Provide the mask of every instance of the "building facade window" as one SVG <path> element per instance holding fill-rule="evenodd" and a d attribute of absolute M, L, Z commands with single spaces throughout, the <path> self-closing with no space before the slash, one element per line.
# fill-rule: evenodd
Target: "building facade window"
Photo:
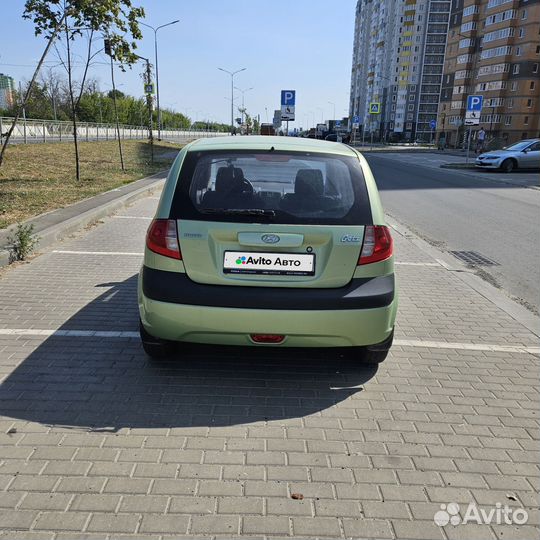
<path fill-rule="evenodd" d="M 477 5 L 474 5 L 464 8 L 463 13 L 463 17 L 466 17 L 471 15 L 476 14 L 479 12 L 479 6 Z"/>
<path fill-rule="evenodd" d="M 469 21 L 471 22 L 463 23 L 461 26 L 461 32 L 465 32 L 469 31 L 474 30 L 477 28 L 477 23 L 474 21 Z"/>
<path fill-rule="evenodd" d="M 488 2 L 487 9 L 489 9 L 500 6 L 501 5 L 512 2 L 514 0 L 489 0 Z"/>

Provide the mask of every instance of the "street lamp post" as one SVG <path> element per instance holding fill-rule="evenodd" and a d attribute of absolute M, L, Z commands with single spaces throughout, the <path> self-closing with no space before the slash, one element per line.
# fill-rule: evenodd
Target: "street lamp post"
<path fill-rule="evenodd" d="M 161 138 L 161 129 L 162 125 L 160 103 L 159 84 L 158 61 L 158 53 L 157 32 L 162 28 L 175 24 L 179 22 L 179 20 L 175 20 L 168 23 L 161 25 L 156 28 L 152 26 L 142 22 L 140 24 L 154 30 L 155 60 L 156 84 L 157 110 L 157 117 L 158 139 L 159 141 Z"/>
<path fill-rule="evenodd" d="M 333 106 L 333 119 L 336 120 L 335 105 L 336 104 L 330 101 L 327 102 Z"/>
<path fill-rule="evenodd" d="M 242 96 L 242 109 L 241 113 L 242 121 L 242 125 L 244 122 L 244 111 L 245 107 L 244 102 L 244 93 L 254 89 L 254 87 L 251 87 L 246 89 L 242 89 L 238 87 L 235 87 L 235 89 L 241 92 Z"/>
<path fill-rule="evenodd" d="M 235 134 L 234 133 L 234 75 L 238 73 L 246 70 L 248 68 L 243 68 L 235 71 L 233 72 L 226 70 L 222 68 L 218 68 L 218 70 L 222 71 L 230 75 L 231 77 L 231 135 Z"/>

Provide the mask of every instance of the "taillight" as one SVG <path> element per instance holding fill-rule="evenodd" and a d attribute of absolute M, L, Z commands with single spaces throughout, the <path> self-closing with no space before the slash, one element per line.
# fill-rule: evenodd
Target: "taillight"
<path fill-rule="evenodd" d="M 360 265 L 378 262 L 387 259 L 393 255 L 393 241 L 388 227 L 376 225 L 369 225 L 365 227 L 364 240 L 358 264 Z"/>
<path fill-rule="evenodd" d="M 148 249 L 158 254 L 180 260 L 182 258 L 179 246 L 176 223 L 176 221 L 171 219 L 155 219 L 152 222 L 148 230 L 146 238 L 146 245 Z"/>
<path fill-rule="evenodd" d="M 278 344 L 284 341 L 285 337 L 284 335 L 270 334 L 251 334 L 250 336 L 253 341 L 257 343 L 263 343 Z"/>

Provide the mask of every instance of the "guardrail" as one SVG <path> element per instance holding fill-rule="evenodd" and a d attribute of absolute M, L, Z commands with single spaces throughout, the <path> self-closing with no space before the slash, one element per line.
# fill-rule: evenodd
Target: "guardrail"
<path fill-rule="evenodd" d="M 73 141 L 73 124 L 68 121 L 40 120 L 31 119 L 19 119 L 10 138 L 10 143 L 37 143 Z M 113 140 L 117 138 L 116 124 L 77 122 L 77 138 L 82 141 Z M 182 141 L 205 137 L 228 136 L 228 133 L 213 131 L 186 129 L 161 129 L 161 139 L 172 139 Z M 148 127 L 142 126 L 120 125 L 120 139 L 144 139 L 148 137 Z M 0 117 L 0 143 L 2 143 L 6 134 L 13 122 L 13 118 L 7 117 Z M 154 138 L 158 131 L 154 128 Z"/>

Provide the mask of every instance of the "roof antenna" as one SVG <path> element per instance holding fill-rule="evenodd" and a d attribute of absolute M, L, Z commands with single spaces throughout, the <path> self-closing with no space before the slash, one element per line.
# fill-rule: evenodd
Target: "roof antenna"
<path fill-rule="evenodd" d="M 273 145 L 270 149 L 270 152 L 275 151 L 275 149 Z"/>

